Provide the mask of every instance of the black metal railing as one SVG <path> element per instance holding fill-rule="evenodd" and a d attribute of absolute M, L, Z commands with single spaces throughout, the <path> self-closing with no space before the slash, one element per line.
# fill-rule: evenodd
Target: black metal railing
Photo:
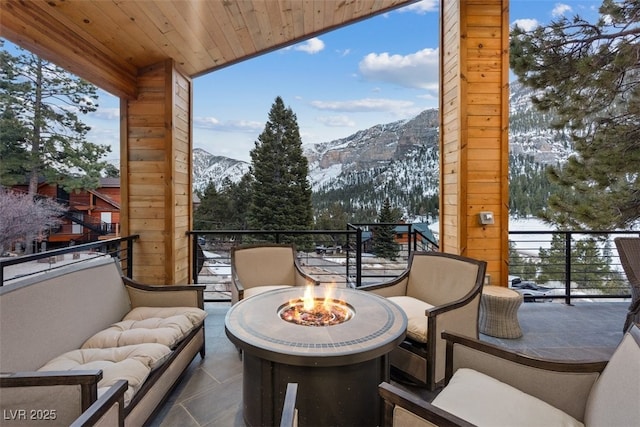
<path fill-rule="evenodd" d="M 562 299 L 567 305 L 575 299 L 630 299 L 631 292 L 628 280 L 623 271 L 613 239 L 618 235 L 640 235 L 638 231 L 536 231 L 509 231 L 509 238 L 510 249 L 509 278 L 506 284 L 520 290 L 530 300 L 549 300 Z"/>
<path fill-rule="evenodd" d="M 405 269 L 408 258 L 412 251 L 438 250 L 437 242 L 405 223 L 407 234 L 400 239 L 398 255 L 395 260 L 377 258 L 371 252 L 371 230 L 377 226 L 388 224 L 347 224 L 347 230 L 279 231 L 240 230 L 188 231 L 193 240 L 194 262 L 194 283 L 219 284 L 218 300 L 229 300 L 228 292 L 224 288 L 230 286 L 230 250 L 232 246 L 244 243 L 271 242 L 287 242 L 307 236 L 306 247 L 298 245 L 300 259 L 304 267 L 322 283 L 341 283 L 351 287 L 393 279 Z M 620 231 L 587 232 L 567 231 L 510 231 L 510 277 L 517 276 L 520 281 L 520 291 L 524 293 L 527 301 L 563 300 L 567 305 L 576 299 L 629 299 L 631 295 L 628 281 L 622 270 L 615 246 L 612 239 L 615 235 L 638 235 L 638 232 Z M 541 290 L 536 292 L 526 287 L 536 287 Z M 315 242 L 326 242 L 319 245 Z"/>
<path fill-rule="evenodd" d="M 300 261 L 304 268 L 322 283 L 343 285 L 356 288 L 364 284 L 393 279 L 406 269 L 408 257 L 413 250 L 437 250 L 437 245 L 434 241 L 419 230 L 413 228 L 411 224 L 371 224 L 347 224 L 346 230 L 280 230 L 276 231 L 254 230 L 196 230 L 186 233 L 192 237 L 193 265 L 192 283 L 206 284 L 211 291 L 205 291 L 205 301 L 226 301 L 230 299 L 229 288 L 231 284 L 230 273 L 230 252 L 232 247 L 245 243 L 295 243 Z M 394 226 L 402 229 L 402 236 L 396 236 L 397 256 L 393 260 L 375 257 L 372 252 L 370 229 L 380 225 Z"/>
<path fill-rule="evenodd" d="M 119 259 L 124 274 L 129 278 L 133 278 L 133 241 L 138 240 L 139 234 L 124 237 L 109 239 L 83 244 L 17 257 L 6 258 L 0 260 L 0 287 L 14 279 L 57 269 L 69 264 L 85 262 L 89 258 L 94 258 L 100 256 L 110 256 Z"/>
<path fill-rule="evenodd" d="M 438 250 L 437 243 L 420 231 L 412 228 L 410 224 L 402 224 L 407 232 L 397 239 L 398 253 L 394 260 L 375 257 L 372 253 L 371 231 L 374 227 L 388 224 L 348 224 L 345 230 L 287 230 L 275 231 L 253 230 L 197 230 L 186 232 L 192 237 L 193 271 L 192 283 L 207 284 L 214 289 L 207 301 L 226 301 L 230 299 L 230 251 L 233 246 L 245 243 L 272 242 L 280 243 L 295 242 L 299 252 L 299 258 L 304 267 L 322 283 L 334 283 L 356 288 L 364 284 L 379 282 L 396 278 L 406 267 L 411 251 Z M 505 284 L 517 288 L 532 300 L 560 300 L 569 305 L 574 299 L 629 299 L 631 295 L 629 283 L 622 269 L 613 238 L 618 235 L 640 235 L 638 231 L 533 231 L 509 231 L 510 258 L 509 279 Z M 140 237 L 135 235 L 89 243 L 30 255 L 0 260 L 0 286 L 13 278 L 54 269 L 71 262 L 83 262 L 82 256 L 112 256 L 120 259 L 125 274 L 132 278 L 133 241 Z M 26 263 L 33 264 L 27 271 L 13 267 Z M 72 260 L 64 259 L 66 254 L 71 254 Z M 516 276 L 519 283 L 509 283 Z"/>

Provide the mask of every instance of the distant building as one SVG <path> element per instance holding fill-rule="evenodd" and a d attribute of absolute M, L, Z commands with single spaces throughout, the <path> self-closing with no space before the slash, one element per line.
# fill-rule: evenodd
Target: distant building
<path fill-rule="evenodd" d="M 51 198 L 68 207 L 68 210 L 62 218 L 62 224 L 56 228 L 49 231 L 48 235 L 42 237 L 42 241 L 46 242 L 48 249 L 112 238 L 120 237 L 120 217 L 121 205 L 120 178 L 101 178 L 99 187 L 94 190 L 82 190 L 69 193 L 57 185 L 43 182 L 38 185 L 37 194 Z M 28 185 L 17 185 L 12 188 L 18 191 L 28 192 Z"/>

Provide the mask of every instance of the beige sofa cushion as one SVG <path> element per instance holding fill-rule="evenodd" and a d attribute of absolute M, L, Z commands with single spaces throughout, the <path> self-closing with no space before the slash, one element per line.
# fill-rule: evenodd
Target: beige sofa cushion
<path fill-rule="evenodd" d="M 79 349 L 68 352 L 53 359 L 40 368 L 39 371 L 89 370 L 98 369 L 103 370 L 103 378 L 98 384 L 98 395 L 102 394 L 117 381 L 123 379 L 128 381 L 128 388 L 125 394 L 125 406 L 129 403 L 153 369 L 165 361 L 171 355 L 171 349 L 165 345 L 153 343 L 114 348 L 98 349 Z"/>
<path fill-rule="evenodd" d="M 456 371 L 449 383 L 438 395 L 433 401 L 432 404 L 478 426 L 503 427 L 578 426 L 583 426 L 582 423 L 560 410 L 539 399 L 529 395 L 507 384 L 501 382 L 489 376 L 468 368 L 461 368 Z"/>
<path fill-rule="evenodd" d="M 609 361 L 605 369 L 592 388 L 587 403 L 585 414 L 585 424 L 591 427 L 611 427 L 618 426 L 622 427 L 640 425 L 640 348 L 631 335 L 627 333 Z"/>
<path fill-rule="evenodd" d="M 97 333 L 84 342 L 81 348 L 107 348 L 124 346 L 145 343 L 160 343 L 172 348 L 178 343 L 192 330 L 193 326 L 190 320 L 184 315 L 177 315 L 164 318 L 151 318 L 140 320 L 125 320 L 115 323 L 110 327 Z"/>
<path fill-rule="evenodd" d="M 386 298 L 395 303 L 404 311 L 408 318 L 407 329 L 407 336 L 416 341 L 423 343 L 427 342 L 428 321 L 424 311 L 433 307 L 434 306 L 415 298 L 407 296 L 394 296 Z"/>
<path fill-rule="evenodd" d="M 194 327 L 200 325 L 204 320 L 207 315 L 206 311 L 196 307 L 136 307 L 124 316 L 122 320 L 133 320 L 138 321 L 153 318 L 166 318 L 184 314 Z"/>

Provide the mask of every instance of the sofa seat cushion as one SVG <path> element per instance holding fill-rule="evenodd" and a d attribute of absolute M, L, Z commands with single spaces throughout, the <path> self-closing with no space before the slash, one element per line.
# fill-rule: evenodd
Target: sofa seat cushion
<path fill-rule="evenodd" d="M 415 298 L 407 296 L 395 296 L 393 297 L 388 297 L 387 299 L 397 304 L 405 313 L 408 319 L 407 328 L 407 336 L 417 342 L 426 343 L 427 341 L 428 322 L 425 311 L 434 307 L 434 306 Z"/>
<path fill-rule="evenodd" d="M 165 318 L 151 318 L 140 320 L 125 320 L 118 322 L 103 330 L 97 333 L 84 342 L 81 348 L 107 348 L 146 343 L 160 343 L 172 348 L 176 346 L 193 328 L 191 321 L 184 315 L 176 315 Z"/>
<path fill-rule="evenodd" d="M 537 398 L 529 395 L 511 386 L 479 372 L 466 368 L 456 370 L 449 383 L 432 402 L 432 404 L 478 426 L 503 427 L 575 426 L 584 426 L 579 421 L 560 410 Z M 496 410 L 496 402 L 499 402 L 499 410 Z"/>
<path fill-rule="evenodd" d="M 98 384 L 98 396 L 103 393 L 119 380 L 128 380 L 128 388 L 125 394 L 125 405 L 128 405 L 132 398 L 142 385 L 152 370 L 164 362 L 171 354 L 171 349 L 165 345 L 154 343 L 111 348 L 99 349 L 78 349 L 63 354 L 53 359 L 40 368 L 39 371 L 93 370 L 100 369 L 103 373 L 103 378 Z"/>
<path fill-rule="evenodd" d="M 264 286 L 258 286 L 250 288 L 244 290 L 244 298 L 246 298 L 260 294 L 268 291 L 282 289 L 292 287 L 289 285 L 266 285 Z"/>
<path fill-rule="evenodd" d="M 207 315 L 206 311 L 196 307 L 136 307 L 124 316 L 122 320 L 133 320 L 138 321 L 153 318 L 161 318 L 163 319 L 178 315 L 185 315 L 193 327 L 200 325 L 204 320 Z"/>

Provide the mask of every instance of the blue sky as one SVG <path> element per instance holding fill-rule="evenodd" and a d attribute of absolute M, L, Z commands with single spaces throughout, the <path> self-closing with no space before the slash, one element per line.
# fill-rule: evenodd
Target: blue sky
<path fill-rule="evenodd" d="M 328 33 L 288 48 L 270 53 L 195 79 L 194 84 L 194 145 L 213 154 L 250 161 L 249 153 L 268 119 L 268 113 L 276 97 L 280 96 L 296 115 L 304 144 L 313 144 L 343 138 L 374 125 L 412 118 L 423 110 L 438 107 L 438 37 L 439 13 L 437 0 L 424 0 L 419 3 Z M 538 24 L 548 24 L 553 17 L 578 15 L 593 21 L 601 0 L 510 0 L 510 21 L 528 29 Z M 112 145 L 112 151 L 108 159 L 115 162 L 119 159 L 119 99 L 100 90 L 99 110 L 86 118 L 85 122 L 92 127 L 90 138 L 92 142 Z"/>

